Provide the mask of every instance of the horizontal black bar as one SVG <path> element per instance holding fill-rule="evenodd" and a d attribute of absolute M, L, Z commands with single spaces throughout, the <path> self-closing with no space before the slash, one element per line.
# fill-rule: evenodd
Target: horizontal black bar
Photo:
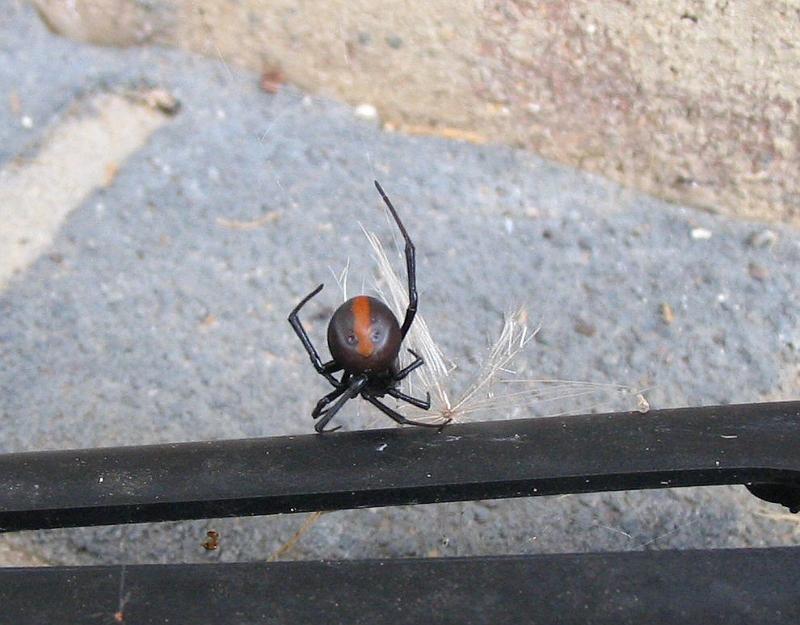
<path fill-rule="evenodd" d="M 17 625 L 121 623 L 178 623 L 230 625 L 321 623 L 332 624 L 468 624 L 517 625 L 525 623 L 616 625 L 762 625 L 796 625 L 800 620 L 800 547 L 705 551 L 670 551 L 408 560 L 119 566 L 55 568 L 0 569 L 0 621 Z"/>
<path fill-rule="evenodd" d="M 308 511 L 537 495 L 702 485 L 762 483 L 782 485 L 789 493 L 800 487 L 800 402 L 786 402 L 578 416 L 449 425 L 441 433 L 416 427 L 319 435 L 67 451 L 25 453 L 0 456 L 0 529 L 5 531 L 46 528 Z"/>

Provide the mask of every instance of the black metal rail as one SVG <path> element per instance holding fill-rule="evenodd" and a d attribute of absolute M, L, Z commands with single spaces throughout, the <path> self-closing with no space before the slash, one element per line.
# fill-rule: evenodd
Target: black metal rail
<path fill-rule="evenodd" d="M 800 548 L 610 553 L 418 560 L 166 565 L 23 569 L 0 569 L 0 622 L 17 625 L 122 623 L 143 624 L 240 625 L 322 623 L 334 625 L 473 624 L 512 625 L 539 623 L 610 625 L 795 625 L 800 622 Z"/>
<path fill-rule="evenodd" d="M 569 493 L 747 483 L 756 495 L 797 509 L 800 505 L 800 401 L 611 414 L 450 425 L 440 432 L 411 428 L 259 439 L 0 455 L 0 527 L 1 531 L 232 516 Z"/>

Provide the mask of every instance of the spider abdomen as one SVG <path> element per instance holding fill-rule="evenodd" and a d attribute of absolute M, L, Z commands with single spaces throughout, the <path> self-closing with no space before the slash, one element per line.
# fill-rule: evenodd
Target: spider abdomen
<path fill-rule="evenodd" d="M 327 334 L 328 345 L 333 359 L 347 371 L 353 373 L 386 371 L 392 367 L 398 356 L 402 339 L 399 323 L 390 309 L 381 301 L 372 297 L 361 295 L 344 302 L 334 313 L 329 323 Z"/>

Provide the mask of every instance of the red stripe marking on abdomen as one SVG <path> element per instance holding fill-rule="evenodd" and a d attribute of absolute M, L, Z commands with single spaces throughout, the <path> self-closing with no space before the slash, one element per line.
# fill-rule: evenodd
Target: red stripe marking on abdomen
<path fill-rule="evenodd" d="M 353 317 L 354 331 L 358 340 L 357 352 L 364 357 L 368 357 L 374 352 L 374 347 L 371 338 L 372 321 L 371 320 L 371 307 L 369 298 L 365 296 L 359 296 L 354 299 L 352 307 Z"/>

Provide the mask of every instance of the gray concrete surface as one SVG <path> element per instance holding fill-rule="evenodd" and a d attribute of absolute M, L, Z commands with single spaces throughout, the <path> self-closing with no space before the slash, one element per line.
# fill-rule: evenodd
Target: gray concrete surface
<path fill-rule="evenodd" d="M 544 329 L 522 365 L 529 375 L 655 387 L 647 394 L 653 407 L 794 398 L 798 393 L 800 235 L 793 229 L 730 220 L 651 199 L 511 149 L 386 134 L 342 105 L 306 96 L 288 87 L 273 96 L 260 91 L 255 75 L 232 71 L 223 63 L 154 48 L 122 50 L 93 48 L 65 41 L 47 32 L 29 8 L 10 2 L 0 14 L 0 94 L 18 93 L 22 112 L 0 100 L 0 168 L 34 156 L 53 126 L 88 94 L 158 85 L 180 98 L 183 110 L 124 163 L 110 185 L 98 189 L 68 216 L 49 250 L 0 292 L 0 452 L 311 432 L 310 408 L 325 389 L 284 319 L 297 300 L 321 280 L 329 285 L 305 316 L 320 345 L 328 316 L 340 299 L 328 268 L 340 269 L 350 258 L 352 286 L 373 274 L 359 222 L 392 237 L 371 180 L 378 177 L 399 207 L 418 247 L 421 309 L 445 351 L 462 366 L 462 385 L 509 307 L 523 301 Z M 363 557 L 773 545 L 797 542 L 800 524 L 768 516 L 780 510 L 754 500 L 740 487 L 562 497 L 330 513 L 323 516 L 287 557 Z M 288 516 L 23 533 L 5 540 L 41 561 L 71 563 L 188 561 L 264 559 L 289 537 L 305 517 Z M 353 404 L 340 420 L 350 429 L 372 422 L 365 410 Z M 222 549 L 207 554 L 199 544 L 210 527 L 220 532 Z M 750 239 L 770 227 L 778 237 L 773 245 L 755 246 Z M 272 210 L 279 216 L 250 229 L 231 227 L 231 221 L 257 221 Z M 675 312 L 667 325 L 660 308 L 666 302 Z M 692 238 L 695 228 L 706 228 L 711 238 Z"/>

